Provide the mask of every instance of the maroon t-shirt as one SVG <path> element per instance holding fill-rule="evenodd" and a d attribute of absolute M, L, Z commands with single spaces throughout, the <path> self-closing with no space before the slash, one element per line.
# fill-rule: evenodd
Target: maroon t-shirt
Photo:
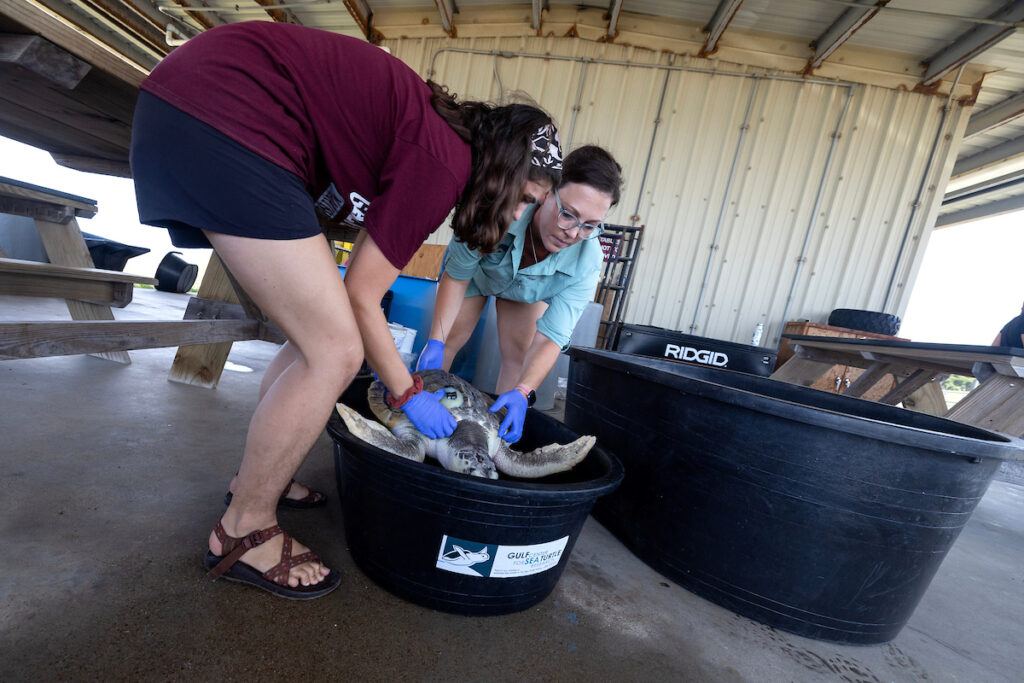
<path fill-rule="evenodd" d="M 393 266 L 404 267 L 429 234 L 442 223 L 463 191 L 471 169 L 471 150 L 430 106 L 430 89 L 412 69 L 376 46 L 339 34 L 286 24 L 254 21 L 221 26 L 202 33 L 168 55 L 140 87 L 211 126 L 256 153 L 302 178 L 316 202 L 318 211 L 331 220 L 345 219 L 365 227 Z"/>

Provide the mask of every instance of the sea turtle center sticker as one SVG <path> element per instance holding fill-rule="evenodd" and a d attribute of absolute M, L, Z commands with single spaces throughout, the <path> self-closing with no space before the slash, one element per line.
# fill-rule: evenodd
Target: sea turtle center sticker
<path fill-rule="evenodd" d="M 561 558 L 569 539 L 568 536 L 546 543 L 522 546 L 512 546 L 482 543 L 443 535 L 436 563 L 438 569 L 471 576 L 498 578 L 512 578 L 540 573 L 556 566 Z"/>

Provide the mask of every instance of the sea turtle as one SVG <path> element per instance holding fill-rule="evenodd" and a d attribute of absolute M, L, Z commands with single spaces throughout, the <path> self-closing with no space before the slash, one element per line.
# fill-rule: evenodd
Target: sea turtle
<path fill-rule="evenodd" d="M 448 438 L 432 439 L 420 433 L 402 411 L 389 408 L 385 401 L 385 389 L 381 381 L 373 381 L 368 390 L 368 401 L 371 410 L 384 426 L 369 420 L 344 404 L 338 403 L 337 410 L 352 435 L 383 450 L 419 462 L 429 455 L 437 459 L 445 469 L 480 477 L 496 479 L 499 472 L 519 478 L 538 478 L 568 470 L 584 459 L 595 443 L 595 436 L 584 436 L 566 445 L 552 444 L 527 452 L 514 451 L 498 434 L 500 422 L 499 415 L 488 410 L 493 400 L 455 375 L 439 370 L 420 371 L 425 391 L 445 390 L 445 396 L 441 400 L 458 422 L 455 432 Z"/>

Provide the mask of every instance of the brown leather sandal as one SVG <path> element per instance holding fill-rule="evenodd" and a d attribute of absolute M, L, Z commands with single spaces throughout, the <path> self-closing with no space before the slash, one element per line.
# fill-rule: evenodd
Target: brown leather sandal
<path fill-rule="evenodd" d="M 298 509 L 306 509 L 320 507 L 325 505 L 327 501 L 327 496 L 319 491 L 309 488 L 309 493 L 302 498 L 297 499 L 287 498 L 287 493 L 291 486 L 296 481 L 292 479 L 287 487 L 280 497 L 277 503 L 278 507 L 284 507 Z M 225 494 L 224 502 L 225 506 L 230 505 L 233 495 L 230 491 Z"/>
<path fill-rule="evenodd" d="M 292 538 L 277 525 L 253 532 L 242 538 L 229 536 L 219 521 L 214 530 L 225 554 L 220 556 L 208 551 L 204 560 L 209 576 L 215 580 L 221 577 L 229 580 L 254 586 L 284 598 L 299 600 L 308 600 L 324 596 L 337 588 L 340 583 L 340 573 L 332 569 L 321 582 L 308 586 L 289 587 L 290 569 L 306 562 L 320 562 L 319 557 L 314 552 L 307 552 L 292 556 Z M 243 554 L 269 540 L 279 534 L 284 535 L 280 563 L 263 573 L 239 560 Z"/>

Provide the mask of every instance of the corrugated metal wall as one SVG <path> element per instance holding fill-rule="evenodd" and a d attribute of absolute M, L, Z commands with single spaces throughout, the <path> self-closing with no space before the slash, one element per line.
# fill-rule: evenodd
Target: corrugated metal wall
<path fill-rule="evenodd" d="M 558 120 L 566 150 L 585 143 L 603 144 L 622 163 L 627 180 L 623 198 L 609 221 L 646 225 L 644 243 L 630 296 L 626 319 L 746 343 L 758 321 L 766 325 L 762 344 L 775 344 L 784 319 L 824 320 L 832 308 L 847 307 L 902 313 L 921 257 L 968 113 L 955 102 L 945 115 L 941 98 L 870 86 L 776 77 L 739 66 L 669 56 L 633 48 L 568 39 L 516 37 L 466 40 L 408 39 L 385 42 L 392 52 L 425 76 L 432 76 L 463 97 L 497 99 L 514 90 L 526 91 Z M 451 234 L 443 229 L 431 240 L 443 244 Z M 920 204 L 915 204 L 928 168 Z"/>

